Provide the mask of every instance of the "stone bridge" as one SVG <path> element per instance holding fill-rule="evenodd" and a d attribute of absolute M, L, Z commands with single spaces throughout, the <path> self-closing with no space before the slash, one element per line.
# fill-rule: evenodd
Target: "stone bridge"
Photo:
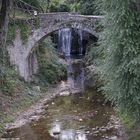
<path fill-rule="evenodd" d="M 41 41 L 46 38 L 49 34 L 53 33 L 53 32 L 63 28 L 73 28 L 80 29 L 86 31 L 95 36 L 98 37 L 97 26 L 97 22 L 103 18 L 102 16 L 87 16 L 74 13 L 60 12 L 62 13 L 42 13 L 38 14 L 37 18 L 38 17 L 40 21 L 39 28 L 35 30 L 32 31 L 31 36 L 30 34 L 27 43 L 23 43 L 20 37 L 20 31 L 17 31 L 17 35 L 15 40 L 14 42 L 14 46 L 9 49 L 10 57 L 12 64 L 14 64 L 17 68 L 19 72 L 20 75 L 27 81 L 28 81 L 32 78 L 29 78 L 36 72 L 37 68 L 37 62 L 36 57 L 32 54 L 34 46 L 40 41 Z"/>
<path fill-rule="evenodd" d="M 40 26 L 44 31 L 47 34 L 63 28 L 74 28 L 83 30 L 88 32 L 96 36 L 97 36 L 96 27 L 97 20 L 98 20 L 103 17 L 99 16 L 87 16 L 81 15 L 74 13 L 49 13 L 47 14 L 39 14 L 40 22 Z"/>

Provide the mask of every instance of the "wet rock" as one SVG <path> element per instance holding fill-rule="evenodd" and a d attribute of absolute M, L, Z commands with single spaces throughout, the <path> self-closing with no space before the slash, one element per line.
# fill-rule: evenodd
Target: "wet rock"
<path fill-rule="evenodd" d="M 10 130 L 19 128 L 23 126 L 27 123 L 27 120 L 25 119 L 20 119 L 20 121 L 18 120 L 13 123 L 10 123 L 5 126 L 6 131 L 7 130 Z"/>
<path fill-rule="evenodd" d="M 80 129 L 83 129 L 87 127 L 85 126 L 80 126 L 79 130 Z"/>
<path fill-rule="evenodd" d="M 51 136 L 59 135 L 61 132 L 61 124 L 58 122 L 54 122 L 56 123 L 52 124 L 52 129 L 50 131 Z"/>
<path fill-rule="evenodd" d="M 95 131 L 92 133 L 96 134 L 100 132 L 99 131 Z"/>
<path fill-rule="evenodd" d="M 117 136 L 112 136 L 114 137 L 109 138 L 109 140 L 118 140 Z"/>
<path fill-rule="evenodd" d="M 71 130 L 63 130 L 60 135 L 60 140 L 75 140 L 76 134 L 74 130 L 70 129 Z"/>
<path fill-rule="evenodd" d="M 35 115 L 39 114 L 43 114 L 44 112 L 44 110 L 42 109 L 38 109 L 35 111 Z"/>
<path fill-rule="evenodd" d="M 78 120 L 81 122 L 84 120 L 82 118 Z"/>
<path fill-rule="evenodd" d="M 75 113 L 79 112 L 77 110 L 73 110 L 74 114 Z"/>
<path fill-rule="evenodd" d="M 30 120 L 33 121 L 38 121 L 40 118 L 40 116 L 31 116 Z"/>
<path fill-rule="evenodd" d="M 90 132 L 91 131 L 86 131 L 86 134 L 89 134 Z"/>
<path fill-rule="evenodd" d="M 102 132 L 106 132 L 108 130 L 104 128 L 103 128 L 99 130 Z"/>
<path fill-rule="evenodd" d="M 76 94 L 81 92 L 81 90 L 79 89 L 74 89 L 70 91 L 72 95 L 73 94 Z"/>
<path fill-rule="evenodd" d="M 56 103 L 53 102 L 50 104 L 54 105 Z"/>
<path fill-rule="evenodd" d="M 78 131 L 77 133 L 76 140 L 87 140 L 86 135 L 84 131 Z"/>
<path fill-rule="evenodd" d="M 69 96 L 70 94 L 70 92 L 68 91 L 64 91 L 60 93 L 60 96 Z"/>
<path fill-rule="evenodd" d="M 96 129 L 97 128 L 92 128 L 92 131 L 95 131 Z"/>

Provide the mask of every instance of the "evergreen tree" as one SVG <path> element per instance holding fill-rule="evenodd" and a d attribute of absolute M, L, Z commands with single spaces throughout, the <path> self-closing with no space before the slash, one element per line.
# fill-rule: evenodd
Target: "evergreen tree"
<path fill-rule="evenodd" d="M 95 0 L 80 0 L 81 6 L 81 10 L 80 10 L 82 14 L 89 15 L 97 14 L 98 13 L 96 9 L 96 7 Z"/>
<path fill-rule="evenodd" d="M 138 120 L 140 120 L 140 15 L 137 8 L 136 4 L 136 0 L 115 0 L 117 1 L 109 0 L 98 0 L 98 4 L 103 13 L 104 13 L 105 17 L 103 21 L 104 30 L 101 36 L 101 40 L 99 50 L 100 54 L 98 58 L 100 58 L 99 64 L 97 68 L 98 73 L 100 77 L 103 82 L 102 90 L 103 90 L 107 98 L 114 103 L 121 113 L 126 113 Z"/>

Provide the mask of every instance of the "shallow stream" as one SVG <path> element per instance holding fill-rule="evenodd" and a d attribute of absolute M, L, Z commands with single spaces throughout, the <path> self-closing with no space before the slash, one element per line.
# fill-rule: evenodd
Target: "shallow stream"
<path fill-rule="evenodd" d="M 62 82 L 63 86 L 68 86 L 70 90 L 76 90 L 77 92 L 73 94 L 65 94 L 57 97 L 48 104 L 47 102 L 43 107 L 45 110 L 42 117 L 35 121 L 30 122 L 25 124 L 19 128 L 7 130 L 3 136 L 3 138 L 16 138 L 20 140 L 124 140 L 123 134 L 123 128 L 119 120 L 116 116 L 115 112 L 108 102 L 105 105 L 103 94 L 99 93 L 93 88 L 84 88 L 84 71 L 81 59 L 67 59 L 68 65 L 68 82 Z M 68 93 L 65 90 L 64 93 Z"/>

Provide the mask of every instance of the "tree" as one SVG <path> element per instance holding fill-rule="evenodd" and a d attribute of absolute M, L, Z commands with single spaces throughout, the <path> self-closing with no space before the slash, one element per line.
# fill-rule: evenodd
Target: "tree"
<path fill-rule="evenodd" d="M 101 40 L 99 49 L 100 53 L 100 63 L 97 68 L 99 74 L 102 81 L 103 81 L 103 85 L 101 89 L 103 90 L 107 98 L 114 103 L 121 113 L 126 113 L 128 114 L 137 120 L 140 120 L 140 40 L 139 42 L 140 34 L 140 15 L 137 9 L 136 2 L 135 0 L 124 0 L 126 1 L 119 0 L 115 1 L 109 0 L 99 0 L 99 5 L 105 16 L 103 24 L 104 28 L 104 31 L 101 36 Z"/>
<path fill-rule="evenodd" d="M 0 13 L 0 48 L 1 48 L 5 47 L 6 39 L 7 31 L 8 29 L 9 15 L 10 10 L 11 6 L 12 0 L 2 0 L 1 5 L 2 3 Z"/>
<path fill-rule="evenodd" d="M 42 8 L 44 12 L 49 12 L 51 1 L 49 0 L 39 0 L 39 3 Z"/>
<path fill-rule="evenodd" d="M 95 14 L 96 13 L 97 13 L 96 7 L 95 0 L 80 0 L 81 5 L 80 9 L 82 10 L 80 10 L 82 14 L 91 15 Z"/>
<path fill-rule="evenodd" d="M 22 0 L 26 3 L 28 3 L 28 4 L 37 8 L 40 8 L 40 1 L 38 0 Z"/>

